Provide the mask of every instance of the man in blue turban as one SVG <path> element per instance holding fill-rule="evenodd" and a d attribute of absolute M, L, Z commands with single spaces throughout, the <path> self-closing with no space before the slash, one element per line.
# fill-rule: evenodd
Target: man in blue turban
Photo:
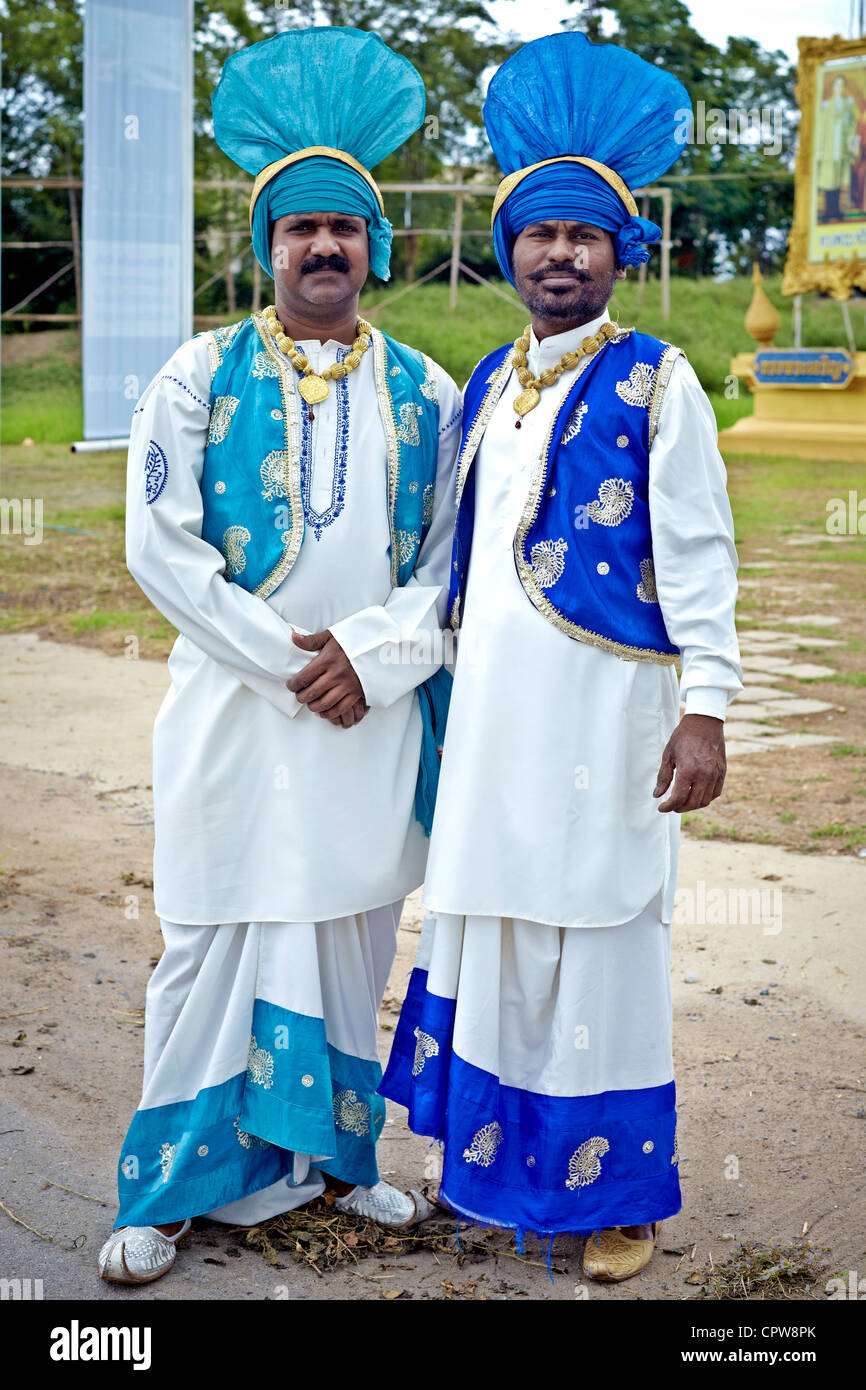
<path fill-rule="evenodd" d="M 449 611 L 459 646 L 424 895 L 427 916 L 382 1091 L 408 1107 L 411 1128 L 444 1142 L 440 1198 L 468 1219 L 546 1234 L 585 1233 L 584 1272 L 593 1279 L 621 1280 L 649 1263 L 659 1222 L 680 1210 L 670 983 L 670 937 L 680 812 L 697 810 L 721 793 L 725 772 L 723 724 L 728 701 L 743 687 L 734 623 L 736 553 L 713 412 L 681 350 L 611 321 L 607 304 L 628 266 L 644 261 L 660 229 L 639 217 L 631 189 L 661 176 L 680 152 L 674 135 L 689 99 L 678 81 L 630 52 L 569 32 L 531 42 L 507 61 L 490 82 L 483 117 L 504 175 L 493 208 L 494 245 L 502 272 L 520 295 L 532 320 L 519 337 L 481 360 L 465 389 Z"/>
<path fill-rule="evenodd" d="M 147 596 L 180 632 L 170 658 L 171 687 L 154 726 L 155 904 L 166 947 L 146 991 L 144 1087 L 120 1155 L 118 1225 L 98 1255 L 102 1277 L 124 1283 L 148 1282 L 167 1272 L 193 1215 L 250 1226 L 332 1190 L 338 1209 L 396 1227 L 411 1225 L 430 1211 L 420 1191 L 403 1192 L 379 1178 L 375 1149 L 385 1118 L 377 1044 L 377 1014 L 393 961 L 403 900 L 423 879 L 450 677 L 441 670 L 461 398 L 452 380 L 434 361 L 358 318 L 358 300 L 369 270 L 387 279 L 391 231 L 371 168 L 395 149 L 422 123 L 425 100 L 420 75 L 373 34 L 350 28 L 314 28 L 280 34 L 230 56 L 213 97 L 215 139 L 255 180 L 249 213 L 254 253 L 275 284 L 274 304 L 184 343 L 146 389 L 134 411 L 129 454 L 126 563 Z"/>

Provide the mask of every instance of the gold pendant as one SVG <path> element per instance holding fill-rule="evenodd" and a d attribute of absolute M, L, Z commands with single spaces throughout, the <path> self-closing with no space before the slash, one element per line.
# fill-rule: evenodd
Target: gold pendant
<path fill-rule="evenodd" d="M 321 377 L 317 375 L 307 375 L 301 377 L 298 388 L 302 397 L 308 404 L 314 405 L 319 403 L 329 396 L 329 388 L 327 382 Z"/>
<path fill-rule="evenodd" d="M 538 403 L 540 398 L 540 394 L 537 388 L 530 386 L 521 391 L 514 400 L 513 405 L 514 409 L 521 417 L 533 409 Z"/>

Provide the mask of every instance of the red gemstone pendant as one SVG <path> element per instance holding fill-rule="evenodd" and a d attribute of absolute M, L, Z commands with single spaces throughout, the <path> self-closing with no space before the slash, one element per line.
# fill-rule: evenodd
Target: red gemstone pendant
<path fill-rule="evenodd" d="M 519 430 L 522 426 L 522 422 L 519 418 L 515 423 L 515 428 Z"/>

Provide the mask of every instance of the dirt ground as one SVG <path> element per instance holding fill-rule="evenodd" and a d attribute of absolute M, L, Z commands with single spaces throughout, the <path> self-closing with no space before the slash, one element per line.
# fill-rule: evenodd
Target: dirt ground
<path fill-rule="evenodd" d="M 151 896 L 150 730 L 167 678 L 163 662 L 119 659 L 96 649 L 15 633 L 0 637 L 3 799 L 0 808 L 0 1124 L 3 1140 L 0 1194 L 5 1276 L 43 1278 L 46 1299 L 504 1299 L 678 1300 L 713 1291 L 712 1271 L 742 1257 L 745 1242 L 797 1248 L 805 1229 L 818 1275 L 791 1283 L 790 1298 L 825 1300 L 827 1277 L 866 1268 L 866 1185 L 862 1161 L 866 1106 L 866 954 L 863 949 L 866 861 L 854 852 L 802 854 L 778 845 L 683 838 L 679 882 L 682 897 L 673 939 L 673 988 L 683 1210 L 664 1225 L 655 1259 L 639 1278 L 617 1287 L 587 1283 L 581 1275 L 581 1240 L 557 1237 L 548 1274 L 545 1249 L 531 1236 L 521 1257 L 507 1232 L 472 1241 L 464 1225 L 459 1254 L 450 1217 L 439 1248 L 377 1255 L 320 1272 L 286 1252 L 271 1266 L 238 1233 L 200 1219 L 170 1276 L 141 1291 L 102 1284 L 95 1272 L 96 1250 L 114 1221 L 116 1155 L 139 1094 L 144 986 L 162 945 Z M 427 1140 L 409 1133 L 403 1111 L 390 1104 L 379 1158 L 382 1174 L 401 1187 L 420 1184 L 432 1153 Z M 380 1051 L 386 1055 L 417 943 L 421 909 L 415 894 L 404 910 L 399 952 L 381 1016 Z M 731 759 L 735 793 L 744 793 L 743 768 L 802 756 L 798 749 Z M 761 915 L 730 910 L 738 894 L 765 893 Z M 709 901 L 720 890 L 728 906 L 716 921 Z M 788 760 L 785 775 L 802 775 Z"/>

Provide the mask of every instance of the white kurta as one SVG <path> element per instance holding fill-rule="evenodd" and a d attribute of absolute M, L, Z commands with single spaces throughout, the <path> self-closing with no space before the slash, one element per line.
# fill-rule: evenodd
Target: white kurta
<path fill-rule="evenodd" d="M 652 793 L 664 747 L 678 720 L 681 693 L 686 711 L 724 718 L 727 702 L 743 687 L 733 615 L 737 589 L 733 527 L 713 411 L 690 365 L 678 358 L 669 380 L 649 463 L 649 500 L 656 584 L 668 634 L 683 654 L 680 691 L 673 666 L 625 660 L 563 634 L 537 611 L 522 588 L 515 567 L 513 541 L 539 451 L 576 370 L 565 371 L 516 430 L 512 402 L 521 387 L 512 371 L 475 458 L 475 521 L 455 675 L 424 894 L 425 906 L 437 913 L 522 919 L 555 926 L 598 927 L 630 921 L 662 891 L 662 922 L 671 921 L 679 830 L 679 815 L 660 812 Z M 533 332 L 528 357 L 534 374 L 552 365 L 610 318 L 606 311 L 587 325 L 537 342 Z"/>
<path fill-rule="evenodd" d="M 413 576 L 404 587 L 391 590 L 385 439 L 375 388 L 372 350 L 346 379 L 347 410 L 338 413 L 335 387 L 314 412 L 304 494 L 306 529 L 299 557 L 285 581 L 265 600 L 224 579 L 225 557 L 202 539 L 201 475 L 209 422 L 210 371 L 205 338 L 184 342 L 147 387 L 134 413 L 130 439 L 127 502 L 127 563 L 142 590 L 180 632 L 168 661 L 171 684 L 154 725 L 155 911 L 168 921 L 190 924 L 328 920 L 390 904 L 416 888 L 423 879 L 428 842 L 413 813 L 422 724 L 414 688 L 436 671 L 434 634 L 444 621 L 453 519 L 454 465 L 459 438 L 460 398 L 454 382 L 438 367 L 440 434 L 434 517 Z M 313 658 L 292 644 L 292 630 L 306 633 L 330 628 L 359 676 L 371 712 L 354 728 L 337 727 L 300 704 L 284 683 Z M 152 506 L 145 501 L 145 459 L 150 439 L 158 443 L 168 459 L 166 485 Z M 342 344 L 298 343 L 316 369 L 334 363 Z M 402 647 L 418 660 L 382 660 L 395 642 L 419 643 L 422 649 Z M 297 374 L 287 361 L 286 374 L 293 384 Z"/>

